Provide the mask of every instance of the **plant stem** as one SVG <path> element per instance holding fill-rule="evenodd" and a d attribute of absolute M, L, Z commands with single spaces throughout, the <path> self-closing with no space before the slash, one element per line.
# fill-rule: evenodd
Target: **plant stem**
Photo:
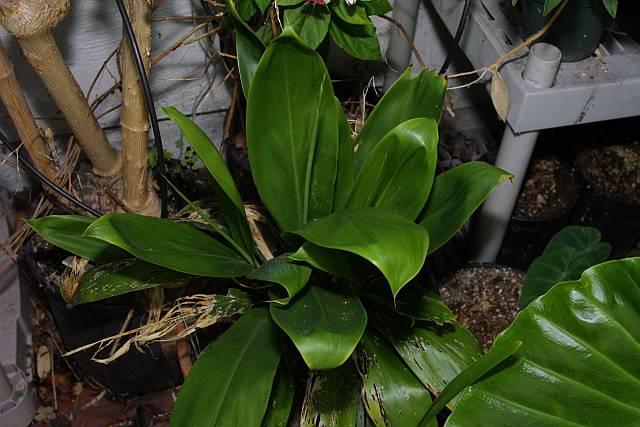
<path fill-rule="evenodd" d="M 122 42 L 123 59 L 121 64 L 123 88 L 121 123 L 123 142 L 123 200 L 128 209 L 137 213 L 159 216 L 160 212 L 160 203 L 156 193 L 150 190 L 150 181 L 148 165 L 148 135 L 150 127 L 147 109 L 145 103 L 143 89 L 131 47 L 124 33 Z M 125 6 L 129 15 L 143 59 L 145 70 L 149 76 L 152 32 L 152 8 L 150 0 L 126 0 Z"/>
<path fill-rule="evenodd" d="M 0 96 L 14 124 L 19 136 L 26 148 L 32 160 L 35 167 L 43 173 L 52 181 L 56 181 L 56 167 L 50 156 L 50 153 L 46 145 L 43 137 L 37 125 L 17 80 L 12 65 L 6 55 L 1 42 L 0 43 Z"/>
<path fill-rule="evenodd" d="M 8 31 L 16 37 L 25 57 L 35 70 L 58 107 L 66 118 L 68 124 L 93 166 L 96 174 L 106 176 L 114 175 L 121 169 L 120 154 L 110 145 L 91 110 L 78 84 L 66 64 L 50 31 L 67 15 L 69 8 L 69 0 L 49 0 L 45 2 L 38 0 L 0 0 L 0 24 Z"/>

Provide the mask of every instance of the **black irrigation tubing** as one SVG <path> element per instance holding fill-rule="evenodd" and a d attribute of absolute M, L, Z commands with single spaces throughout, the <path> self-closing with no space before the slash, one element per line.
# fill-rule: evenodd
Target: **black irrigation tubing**
<path fill-rule="evenodd" d="M 19 164 L 21 164 L 34 175 L 44 184 L 50 187 L 54 192 L 86 212 L 96 217 L 100 217 L 101 213 L 93 209 L 64 190 L 49 179 L 36 168 L 23 156 L 19 155 L 19 148 L 12 145 L 4 134 L 0 131 L 0 139 L 5 146 L 12 152 L 16 152 Z"/>
<path fill-rule="evenodd" d="M 163 176 L 167 173 L 164 158 L 164 150 L 156 112 L 148 77 L 145 70 L 142 57 L 129 16 L 124 5 L 123 0 L 116 0 L 128 40 L 131 47 L 143 88 L 147 107 L 153 132 L 158 161 L 156 175 L 160 185 L 161 207 L 161 217 L 166 218 L 168 213 L 168 201 L 167 184 Z"/>
<path fill-rule="evenodd" d="M 446 58 L 441 68 L 439 73 L 442 74 L 446 73 L 452 60 L 454 52 L 458 47 L 468 21 L 469 16 L 471 8 L 471 0 L 464 0 L 465 2 L 462 13 L 455 36 Z"/>

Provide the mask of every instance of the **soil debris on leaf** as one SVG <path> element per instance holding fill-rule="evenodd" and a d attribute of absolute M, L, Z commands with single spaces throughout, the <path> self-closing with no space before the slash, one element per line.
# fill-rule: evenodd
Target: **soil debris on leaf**
<path fill-rule="evenodd" d="M 512 323 L 520 308 L 519 299 L 525 274 L 507 267 L 495 266 L 475 266 L 465 268 L 446 278 L 439 288 L 443 301 L 454 311 L 457 321 L 469 329 L 478 340 L 485 351 L 489 349 L 496 337 Z"/>

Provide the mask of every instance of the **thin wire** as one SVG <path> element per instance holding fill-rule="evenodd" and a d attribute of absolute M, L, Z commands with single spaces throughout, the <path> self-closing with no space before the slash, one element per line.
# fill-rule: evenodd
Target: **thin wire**
<path fill-rule="evenodd" d="M 471 8 L 471 0 L 465 0 L 465 2 L 462 13 L 455 36 L 446 58 L 440 70 L 440 74 L 444 74 L 448 69 L 453 57 L 454 51 L 459 45 L 461 39 L 465 29 L 469 16 Z"/>
<path fill-rule="evenodd" d="M 3 133 L 0 131 L 0 141 L 12 152 L 16 152 L 17 154 L 18 162 L 21 164 L 34 175 L 43 183 L 50 187 L 54 192 L 86 212 L 96 217 L 100 217 L 101 213 L 88 206 L 63 189 L 53 182 L 43 174 L 28 161 L 24 157 L 19 155 L 20 147 L 14 147 Z"/>
<path fill-rule="evenodd" d="M 168 213 L 168 201 L 167 184 L 163 177 L 167 173 L 164 158 L 164 150 L 156 112 L 148 77 L 144 66 L 142 57 L 129 16 L 126 10 L 123 0 L 115 0 L 118 7 L 129 43 L 132 50 L 139 76 L 142 84 L 148 112 L 153 132 L 158 161 L 157 166 L 156 175 L 160 186 L 161 206 L 161 217 L 166 218 Z"/>

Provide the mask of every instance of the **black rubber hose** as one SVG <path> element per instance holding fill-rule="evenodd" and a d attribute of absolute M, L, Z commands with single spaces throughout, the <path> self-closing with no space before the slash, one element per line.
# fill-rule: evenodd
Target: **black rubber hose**
<path fill-rule="evenodd" d="M 161 217 L 166 218 L 168 213 L 168 194 L 167 184 L 164 178 L 166 175 L 166 167 L 164 159 L 164 150 L 156 112 L 152 94 L 148 77 L 144 67 L 142 56 L 137 42 L 130 18 L 126 10 L 123 0 L 116 0 L 116 1 L 133 55 L 135 60 L 137 70 L 140 77 L 143 88 L 145 99 L 153 133 L 158 160 L 156 175 L 160 186 L 161 206 Z"/>
<path fill-rule="evenodd" d="M 453 57 L 454 52 L 458 47 L 466 26 L 469 16 L 471 8 L 471 0 L 465 0 L 463 10 L 453 42 L 449 49 L 447 56 L 440 70 L 440 74 L 446 73 Z"/>
<path fill-rule="evenodd" d="M 32 173 L 40 181 L 52 189 L 53 191 L 79 208 L 96 217 L 100 217 L 101 213 L 93 209 L 64 190 L 44 175 L 35 167 L 22 155 L 17 155 L 19 163 Z M 12 152 L 17 152 L 19 148 L 10 143 L 7 137 L 0 131 L 0 139 L 5 146 Z"/>

